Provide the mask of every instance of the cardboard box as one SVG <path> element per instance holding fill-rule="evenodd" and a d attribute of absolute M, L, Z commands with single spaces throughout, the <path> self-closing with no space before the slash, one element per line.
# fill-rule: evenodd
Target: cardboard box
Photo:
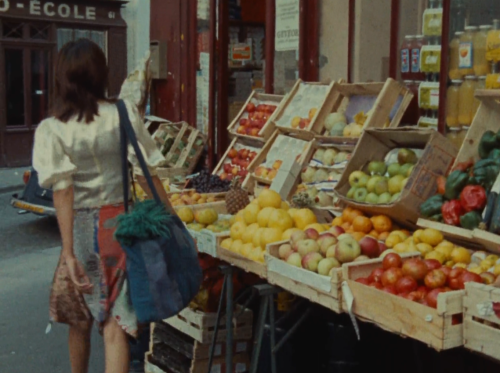
<path fill-rule="evenodd" d="M 435 194 L 437 189 L 436 178 L 440 175 L 446 175 L 457 155 L 457 149 L 446 137 L 433 130 L 422 130 L 409 127 L 395 129 L 366 129 L 355 149 L 352 157 L 344 172 L 340 181 L 335 189 L 336 195 L 348 205 L 358 208 L 370 214 L 384 214 L 406 225 L 414 226 L 420 215 L 419 208 L 422 203 Z M 383 160 L 389 151 L 398 148 L 405 148 L 422 149 L 422 155 L 416 165 L 398 201 L 391 204 L 375 205 L 357 202 L 346 197 L 350 188 L 349 177 L 352 172 L 363 169 L 370 161 Z"/>

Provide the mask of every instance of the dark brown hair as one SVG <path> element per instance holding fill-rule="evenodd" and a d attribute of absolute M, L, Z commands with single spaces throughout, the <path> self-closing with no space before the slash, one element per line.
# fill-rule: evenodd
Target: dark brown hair
<path fill-rule="evenodd" d="M 57 59 L 55 77 L 55 97 L 52 112 L 53 116 L 65 123 L 76 116 L 78 121 L 85 120 L 86 123 L 91 123 L 98 114 L 98 101 L 109 101 L 106 97 L 106 90 L 108 83 L 108 69 L 105 55 L 98 45 L 88 39 L 78 39 L 80 40 L 70 42 L 63 46 L 58 55 Z"/>

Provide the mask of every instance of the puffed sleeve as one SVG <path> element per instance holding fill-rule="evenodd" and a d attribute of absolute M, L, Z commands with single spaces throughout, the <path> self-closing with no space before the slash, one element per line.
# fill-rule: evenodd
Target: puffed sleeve
<path fill-rule="evenodd" d="M 165 162 L 165 158 L 157 147 L 152 137 L 146 128 L 145 125 L 138 112 L 137 107 L 129 102 L 125 101 L 131 123 L 133 127 L 141 150 L 144 157 L 150 173 L 153 177 L 157 174 L 156 170 L 158 167 L 163 166 Z M 142 171 L 133 147 L 129 143 L 128 152 L 128 157 L 134 168 L 134 173 L 138 175 L 143 175 Z"/>
<path fill-rule="evenodd" d="M 40 186 L 44 188 L 51 188 L 55 191 L 65 189 L 73 185 L 72 175 L 77 171 L 77 167 L 71 162 L 70 158 L 65 151 L 60 138 L 54 133 L 50 118 L 40 124 L 37 129 L 35 135 L 33 158 L 33 168 L 37 171 Z"/>

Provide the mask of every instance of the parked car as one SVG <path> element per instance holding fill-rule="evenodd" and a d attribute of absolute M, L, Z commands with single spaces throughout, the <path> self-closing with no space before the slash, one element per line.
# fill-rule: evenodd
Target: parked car
<path fill-rule="evenodd" d="M 43 216 L 56 216 L 55 209 L 53 203 L 53 194 L 52 190 L 43 188 L 39 186 L 37 172 L 33 169 L 24 173 L 23 178 L 25 185 L 24 191 L 20 194 L 13 194 L 11 201 L 11 205 L 15 208 L 23 212 L 29 212 Z"/>

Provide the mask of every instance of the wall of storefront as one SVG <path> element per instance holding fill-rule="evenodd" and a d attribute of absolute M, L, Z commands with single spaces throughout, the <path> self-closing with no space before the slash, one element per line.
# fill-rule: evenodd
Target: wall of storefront
<path fill-rule="evenodd" d="M 131 0 L 122 11 L 122 15 L 126 22 L 128 27 L 127 32 L 127 61 L 128 71 L 131 72 L 145 55 L 149 48 L 150 40 L 150 0 Z"/>

